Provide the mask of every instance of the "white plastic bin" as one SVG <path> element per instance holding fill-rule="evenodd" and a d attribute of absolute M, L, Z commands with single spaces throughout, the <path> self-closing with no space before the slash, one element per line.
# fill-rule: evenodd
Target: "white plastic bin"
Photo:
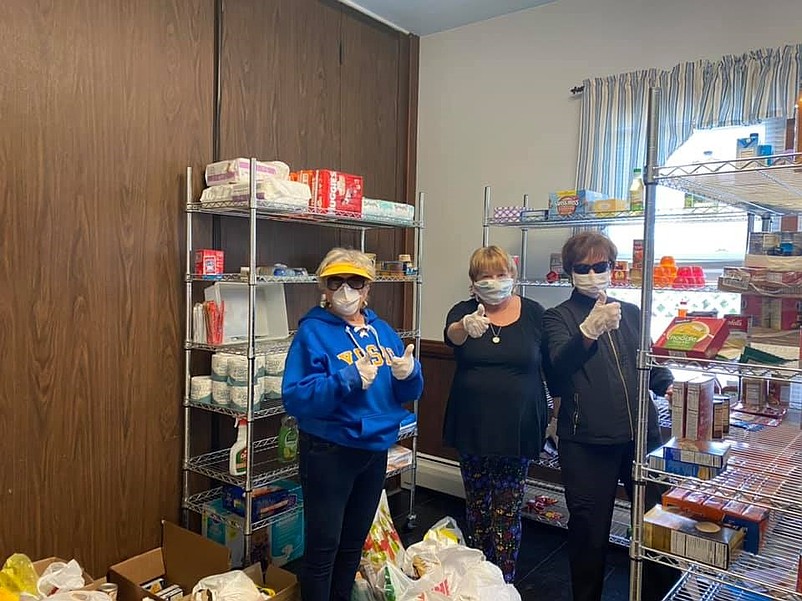
<path fill-rule="evenodd" d="M 248 296 L 248 284 L 236 282 L 218 282 L 204 290 L 206 301 L 214 300 L 218 303 L 225 302 L 223 321 L 223 344 L 247 342 Z M 256 285 L 255 336 L 263 340 L 283 339 L 288 337 L 289 333 L 284 284 L 271 283 Z"/>

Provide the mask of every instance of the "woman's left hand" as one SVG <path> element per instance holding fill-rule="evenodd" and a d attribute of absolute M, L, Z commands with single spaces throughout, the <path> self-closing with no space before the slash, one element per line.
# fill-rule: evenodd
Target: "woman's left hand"
<path fill-rule="evenodd" d="M 415 361 L 413 356 L 415 345 L 410 343 L 406 348 L 404 354 L 400 357 L 393 357 L 391 361 L 391 369 L 393 377 L 399 380 L 404 380 L 410 376 L 414 369 L 414 363 Z"/>

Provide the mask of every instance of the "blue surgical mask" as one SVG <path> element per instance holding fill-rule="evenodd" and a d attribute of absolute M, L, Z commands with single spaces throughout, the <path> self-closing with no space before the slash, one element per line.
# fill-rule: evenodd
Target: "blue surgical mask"
<path fill-rule="evenodd" d="M 506 300 L 511 296 L 514 283 L 513 278 L 501 278 L 499 279 L 491 279 L 481 280 L 473 283 L 473 290 L 482 302 L 491 305 L 496 305 L 501 303 Z"/>

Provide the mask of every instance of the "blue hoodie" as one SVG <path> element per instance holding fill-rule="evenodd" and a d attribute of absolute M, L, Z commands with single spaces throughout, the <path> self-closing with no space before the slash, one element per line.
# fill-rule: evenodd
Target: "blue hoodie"
<path fill-rule="evenodd" d="M 286 362 L 282 388 L 283 402 L 287 413 L 297 418 L 300 430 L 343 446 L 380 451 L 388 449 L 397 439 L 400 424 L 410 413 L 401 405 L 419 398 L 424 386 L 420 364 L 416 359 L 413 371 L 403 382 L 391 376 L 390 356 L 401 356 L 404 351 L 403 343 L 393 329 L 369 309 L 364 310 L 366 326 L 362 328 L 351 326 L 338 316 L 320 307 L 314 307 L 301 319 L 298 331 L 290 347 Z M 360 376 L 355 364 L 362 353 L 367 353 L 378 368 L 376 379 L 367 390 L 363 390 Z"/>

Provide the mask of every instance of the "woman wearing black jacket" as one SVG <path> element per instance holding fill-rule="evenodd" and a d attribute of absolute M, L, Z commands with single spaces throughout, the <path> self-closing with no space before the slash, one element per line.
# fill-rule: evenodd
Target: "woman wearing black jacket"
<path fill-rule="evenodd" d="M 640 341 L 640 312 L 634 304 L 608 300 L 606 292 L 618 250 L 608 238 L 595 231 L 586 231 L 569 238 L 562 250 L 563 268 L 571 275 L 574 288 L 568 301 L 546 311 L 543 324 L 546 344 L 545 371 L 550 392 L 561 399 L 558 422 L 559 458 L 569 513 L 569 554 L 574 601 L 597 601 L 601 599 L 606 552 L 618 482 L 622 481 L 628 494 L 632 498 L 632 470 L 638 414 L 638 383 L 637 354 Z M 661 444 L 656 408 L 650 402 L 648 420 L 648 446 L 650 450 Z M 653 371 L 651 382 L 659 382 L 662 394 L 672 381 L 670 371 L 662 368 Z M 659 489 L 649 486 L 647 490 L 646 510 L 659 502 Z M 644 598 L 652 596 L 644 589 Z"/>

